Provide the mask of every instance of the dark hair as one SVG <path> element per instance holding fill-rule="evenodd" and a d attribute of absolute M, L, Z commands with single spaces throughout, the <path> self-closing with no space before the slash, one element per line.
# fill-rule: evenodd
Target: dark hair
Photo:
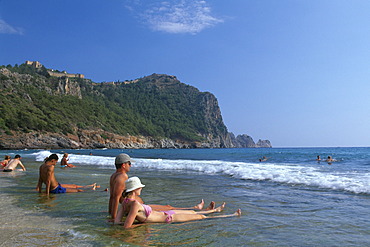
<path fill-rule="evenodd" d="M 120 163 L 122 164 L 115 164 L 116 169 L 119 169 L 123 167 L 121 166 L 125 163 Z"/>
<path fill-rule="evenodd" d="M 45 162 L 53 160 L 58 160 L 59 158 L 57 154 L 51 154 L 50 156 L 45 159 Z"/>
<path fill-rule="evenodd" d="M 14 159 L 21 158 L 21 156 L 17 154 L 17 156 L 16 154 L 14 158 L 16 158 Z"/>
<path fill-rule="evenodd" d="M 126 193 L 126 188 L 122 193 L 122 197 L 125 198 L 126 198 L 133 193 L 133 191 L 127 192 Z"/>

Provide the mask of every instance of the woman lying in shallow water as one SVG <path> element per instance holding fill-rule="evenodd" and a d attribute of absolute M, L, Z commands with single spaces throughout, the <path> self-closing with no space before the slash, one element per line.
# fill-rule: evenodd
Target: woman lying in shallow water
<path fill-rule="evenodd" d="M 218 207 L 213 209 L 204 211 L 184 210 L 154 211 L 150 206 L 138 202 L 135 197 L 140 195 L 142 188 L 146 186 L 143 185 L 138 177 L 130 177 L 126 182 L 126 189 L 123 195 L 124 199 L 116 217 L 115 222 L 117 224 L 121 222 L 123 216 L 127 216 L 124 224 L 124 228 L 131 228 L 135 220 L 141 223 L 147 222 L 148 223 L 161 223 L 182 222 L 198 220 L 209 218 L 219 218 L 237 216 L 241 216 L 241 211 L 239 208 L 234 214 L 228 215 L 208 216 L 204 215 L 207 214 L 216 212 L 220 212 L 225 208 L 225 203 Z"/>

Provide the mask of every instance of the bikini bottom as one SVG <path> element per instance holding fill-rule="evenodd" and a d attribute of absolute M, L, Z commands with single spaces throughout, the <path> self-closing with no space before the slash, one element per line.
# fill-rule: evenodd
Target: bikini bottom
<path fill-rule="evenodd" d="M 172 221 L 172 215 L 175 214 L 175 211 L 171 210 L 167 211 L 161 211 L 166 215 L 167 215 L 166 219 L 166 223 L 171 223 Z"/>

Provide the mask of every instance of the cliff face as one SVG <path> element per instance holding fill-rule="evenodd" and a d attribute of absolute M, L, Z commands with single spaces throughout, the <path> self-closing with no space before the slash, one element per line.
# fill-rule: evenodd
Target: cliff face
<path fill-rule="evenodd" d="M 209 93 L 206 93 L 201 100 L 203 106 L 203 112 L 207 129 L 209 134 L 203 135 L 208 141 L 210 143 L 210 147 L 222 147 L 220 148 L 232 147 L 232 143 L 229 137 L 226 126 L 224 125 L 220 109 L 218 105 L 218 101 L 214 95 Z"/>
<path fill-rule="evenodd" d="M 22 88 L 32 86 L 40 90 L 40 91 L 44 91 L 51 95 L 68 95 L 75 96 L 82 99 L 81 89 L 79 83 L 75 81 L 71 81 L 68 77 L 58 78 L 53 78 L 49 80 L 45 78 L 38 76 L 33 76 L 29 74 L 21 74 L 16 72 L 12 72 L 5 68 L 0 68 L 0 75 L 2 75 L 0 89 L 11 89 L 14 93 L 18 93 L 17 88 L 21 87 Z M 24 90 L 26 96 L 27 94 L 27 90 Z M 25 97 L 29 98 L 28 96 Z"/>
<path fill-rule="evenodd" d="M 141 136 L 123 136 L 101 130 L 80 130 L 76 135 L 69 134 L 65 135 L 60 133 L 38 132 L 36 131 L 29 133 L 12 132 L 11 134 L 6 134 L 4 133 L 0 135 L 0 149 L 92 149 L 101 148 L 124 149 L 153 149 L 157 148 L 172 149 L 201 148 L 205 146 L 201 143 L 184 143 L 165 138 L 161 139 Z"/>
<path fill-rule="evenodd" d="M 43 148 L 57 149 L 62 148 L 221 148 L 244 147 L 271 147 L 270 142 L 260 140 L 256 145 L 252 138 L 246 135 L 235 137 L 226 130 L 216 97 L 212 94 L 207 92 L 201 92 L 196 88 L 182 83 L 174 76 L 154 74 L 133 81 L 120 83 L 94 83 L 89 80 L 64 77 L 59 78 L 47 76 L 37 71 L 31 74 L 15 72 L 3 67 L 0 71 L 0 109 L 4 117 L 0 119 L 0 149 Z"/>
<path fill-rule="evenodd" d="M 79 83 L 75 81 L 70 80 L 68 77 L 62 77 L 64 78 L 59 78 L 57 81 L 58 84 L 56 89 L 56 93 L 62 95 L 69 95 L 79 97 L 77 98 L 82 99 L 81 89 Z"/>

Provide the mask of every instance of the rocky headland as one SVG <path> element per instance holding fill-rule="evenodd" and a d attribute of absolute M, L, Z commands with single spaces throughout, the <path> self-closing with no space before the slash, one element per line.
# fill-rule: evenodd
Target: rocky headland
<path fill-rule="evenodd" d="M 49 75 L 44 67 L 33 68 L 32 65 L 22 65 L 18 67 L 0 66 L 0 108 L 4 117 L 0 121 L 0 149 L 66 149 L 89 148 L 247 148 L 272 147 L 268 140 L 259 140 L 256 144 L 251 137 L 245 134 L 236 136 L 228 131 L 223 121 L 216 97 L 212 94 L 207 92 L 200 92 L 196 88 L 179 82 L 175 76 L 154 74 L 133 81 L 100 83 L 95 83 L 83 78 L 73 78 L 65 76 L 57 77 Z"/>

